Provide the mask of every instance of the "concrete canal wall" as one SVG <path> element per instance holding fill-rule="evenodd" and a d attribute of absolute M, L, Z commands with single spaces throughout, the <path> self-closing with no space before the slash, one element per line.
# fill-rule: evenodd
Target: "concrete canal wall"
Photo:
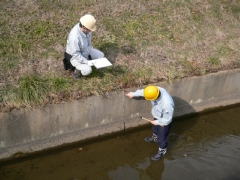
<path fill-rule="evenodd" d="M 139 115 L 147 117 L 151 117 L 150 111 L 151 107 L 149 102 L 142 100 L 131 100 L 124 96 L 124 91 L 114 91 L 105 96 L 92 96 L 76 101 L 60 104 L 47 105 L 43 108 L 28 110 L 14 110 L 8 113 L 0 113 L 0 159 L 8 158 L 16 153 L 21 152 L 25 153 L 37 151 L 67 143 L 83 140 L 105 134 L 124 130 L 131 127 L 135 127 L 147 123 L 140 119 Z M 240 69 L 220 72 L 199 77 L 186 78 L 169 83 L 164 82 L 156 84 L 167 89 L 174 98 L 176 106 L 174 116 L 176 117 L 195 112 L 199 112 L 206 109 L 234 104 L 240 102 Z M 126 91 L 131 91 L 131 88 Z"/>

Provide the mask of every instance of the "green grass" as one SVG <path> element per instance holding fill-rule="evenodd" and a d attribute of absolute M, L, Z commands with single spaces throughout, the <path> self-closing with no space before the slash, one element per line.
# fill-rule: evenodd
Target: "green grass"
<path fill-rule="evenodd" d="M 239 59 L 240 55 L 239 45 L 240 13 L 240 1 L 214 0 L 210 1 L 184 0 L 180 1 L 174 0 L 163 1 L 161 0 L 117 1 L 101 0 L 97 1 L 93 0 L 71 0 L 67 2 L 63 0 L 15 1 L 2 0 L 0 8 L 0 81 L 0 106 L 9 108 L 40 105 L 48 103 L 54 103 L 96 94 L 103 94 L 109 91 L 138 86 L 163 80 L 172 81 L 173 79 L 196 75 L 200 75 L 221 70 L 240 67 Z M 92 74 L 79 80 L 73 80 L 70 73 L 64 72 L 62 64 L 62 60 L 68 32 L 78 21 L 81 15 L 89 12 L 96 16 L 98 29 L 93 36 L 93 45 L 103 51 L 108 58 L 114 62 L 114 67 L 98 71 L 94 70 Z"/>
<path fill-rule="evenodd" d="M 152 74 L 152 72 L 148 69 L 143 69 L 135 71 L 130 71 L 125 68 L 123 70 L 120 66 L 106 69 L 101 72 L 95 70 L 89 77 L 85 77 L 76 81 L 71 78 L 51 77 L 47 77 L 35 75 L 31 75 L 25 76 L 20 78 L 17 87 L 13 87 L 11 86 L 2 91 L 0 99 L 2 103 L 10 106 L 21 107 L 31 107 L 31 106 L 44 104 L 48 102 L 49 98 L 53 101 L 57 102 L 61 99 L 63 95 L 73 99 L 72 95 L 76 95 L 80 97 L 84 96 L 93 95 L 99 95 L 112 90 L 121 88 L 125 88 L 147 83 Z M 72 92 L 76 92 L 75 94 Z"/>
<path fill-rule="evenodd" d="M 208 62 L 212 65 L 219 65 L 220 63 L 220 62 L 219 58 L 215 57 L 209 57 Z"/>
<path fill-rule="evenodd" d="M 19 87 L 18 87 L 16 92 L 17 96 L 17 100 L 18 98 L 20 102 L 21 101 L 25 104 L 37 103 L 41 103 L 44 101 L 44 97 L 47 93 L 49 90 L 49 86 L 48 81 L 37 76 L 28 76 L 26 77 L 22 77 L 19 81 Z"/>

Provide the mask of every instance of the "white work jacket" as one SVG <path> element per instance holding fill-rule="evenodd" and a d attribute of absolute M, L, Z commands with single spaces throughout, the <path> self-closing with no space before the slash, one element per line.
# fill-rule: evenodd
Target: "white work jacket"
<path fill-rule="evenodd" d="M 165 126 L 171 123 L 172 121 L 173 114 L 174 110 L 174 102 L 172 98 L 169 94 L 164 88 L 158 87 L 161 93 L 160 97 L 157 99 L 153 101 L 151 101 L 152 106 L 152 110 L 151 111 L 152 115 L 157 121 L 160 126 Z M 141 89 L 134 92 L 133 91 L 133 96 L 136 97 L 140 97 L 138 96 L 144 97 L 144 91 L 145 90 Z"/>
<path fill-rule="evenodd" d="M 92 37 L 92 33 L 91 32 L 87 34 L 86 34 L 80 30 L 79 23 L 77 23 L 71 30 L 68 36 L 66 48 L 66 52 L 72 56 L 71 60 L 70 61 L 73 66 L 76 67 L 81 64 L 88 64 L 88 57 L 92 48 L 93 48 L 91 42 Z"/>

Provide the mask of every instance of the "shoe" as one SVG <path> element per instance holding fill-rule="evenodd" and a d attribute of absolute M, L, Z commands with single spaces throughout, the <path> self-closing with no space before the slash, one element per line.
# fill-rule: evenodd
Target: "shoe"
<path fill-rule="evenodd" d="M 73 78 L 76 79 L 80 79 L 81 75 L 81 72 L 80 71 L 75 69 L 73 73 Z"/>
<path fill-rule="evenodd" d="M 164 149 L 159 148 L 158 153 L 157 151 L 157 155 L 156 153 L 155 155 L 151 157 L 151 160 L 156 161 L 160 159 L 162 158 L 160 157 L 162 157 L 166 154 L 167 150 L 166 148 Z"/>
<path fill-rule="evenodd" d="M 145 137 L 144 140 L 146 142 L 151 143 L 154 142 L 152 143 L 157 143 L 157 136 L 155 135 L 150 136 L 152 137 Z"/>

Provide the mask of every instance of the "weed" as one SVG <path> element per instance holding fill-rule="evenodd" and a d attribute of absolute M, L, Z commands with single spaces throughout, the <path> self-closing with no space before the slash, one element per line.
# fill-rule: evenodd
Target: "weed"
<path fill-rule="evenodd" d="M 13 55 L 11 58 L 10 56 L 6 59 L 2 59 L 4 60 L 0 61 L 0 65 L 2 69 L 3 70 L 8 71 L 18 66 L 19 64 L 19 62 L 18 57 Z"/>
<path fill-rule="evenodd" d="M 219 59 L 220 58 L 214 57 L 210 57 L 209 56 L 208 61 L 211 65 L 219 65 L 221 63 Z"/>
<path fill-rule="evenodd" d="M 233 13 L 234 14 L 238 16 L 240 15 L 240 6 L 239 5 L 237 6 L 231 6 L 231 9 Z"/>
<path fill-rule="evenodd" d="M 35 103 L 39 104 L 44 102 L 45 96 L 49 91 L 50 90 L 49 85 L 46 79 L 41 78 L 35 75 L 31 76 L 27 76 L 20 78 L 19 82 L 19 86 L 16 91 L 17 95 L 16 93 L 17 99 L 18 99 L 24 103 L 26 105 L 30 105 L 34 103 Z"/>
<path fill-rule="evenodd" d="M 55 78 L 51 78 L 50 81 L 51 86 L 54 91 L 56 92 L 65 91 L 63 90 L 68 89 L 71 83 L 71 81 L 67 79 L 59 77 Z"/>
<path fill-rule="evenodd" d="M 233 51 L 231 48 L 225 45 L 223 45 L 219 47 L 217 52 L 218 52 L 219 57 L 226 56 L 230 55 Z"/>

